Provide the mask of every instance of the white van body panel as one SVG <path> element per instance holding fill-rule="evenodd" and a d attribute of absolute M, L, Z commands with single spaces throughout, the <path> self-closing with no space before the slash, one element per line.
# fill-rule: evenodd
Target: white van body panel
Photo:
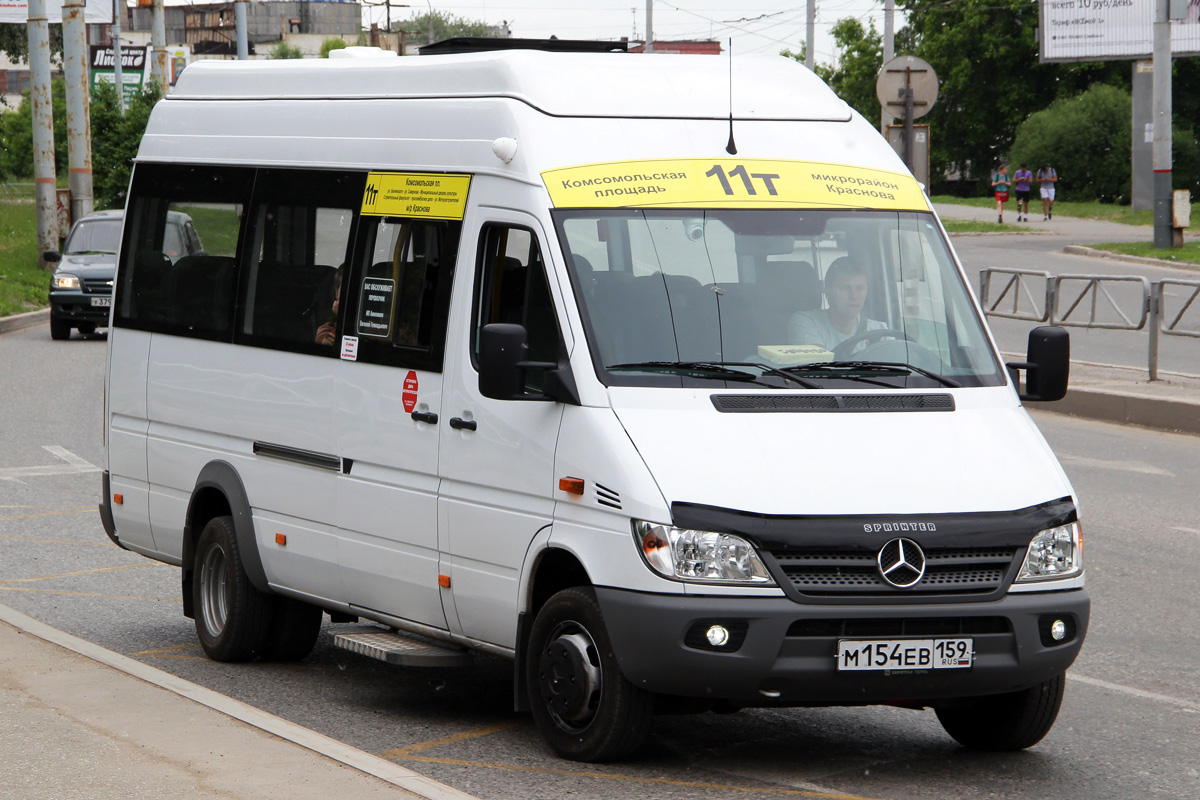
<path fill-rule="evenodd" d="M 917 514 L 934 507 L 945 513 L 1013 510 L 1071 493 L 1053 458 L 1029 458 L 1045 446 L 1009 388 L 971 389 L 972 393 L 991 395 L 992 404 L 946 412 L 898 413 L 894 412 L 782 413 L 723 414 L 714 408 L 710 391 L 653 391 L 616 387 L 611 390 L 615 412 L 670 499 L 769 514 L 793 514 L 801 506 L 807 515 L 840 514 L 852 506 L 861 514 Z"/>

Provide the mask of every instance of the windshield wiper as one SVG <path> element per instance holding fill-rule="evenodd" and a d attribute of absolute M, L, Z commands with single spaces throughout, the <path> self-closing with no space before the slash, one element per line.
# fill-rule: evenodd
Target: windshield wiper
<path fill-rule="evenodd" d="M 607 366 L 607 370 L 638 370 L 656 372 L 704 372 L 729 380 L 754 383 L 771 386 L 760 381 L 758 376 L 731 367 L 750 367 L 761 370 L 764 375 L 769 374 L 808 388 L 819 388 L 814 384 L 792 375 L 782 370 L 765 365 L 748 362 L 686 362 L 652 361 L 650 362 L 637 362 Z"/>
<path fill-rule="evenodd" d="M 899 362 L 845 361 L 821 362 L 795 367 L 788 368 L 789 370 L 804 371 L 812 370 L 817 371 L 844 371 L 898 372 L 903 371 L 924 376 L 939 383 L 944 386 L 952 388 L 960 388 L 961 384 L 951 379 L 925 369 L 910 364 Z M 870 380 L 858 376 L 846 375 L 842 377 Z"/>

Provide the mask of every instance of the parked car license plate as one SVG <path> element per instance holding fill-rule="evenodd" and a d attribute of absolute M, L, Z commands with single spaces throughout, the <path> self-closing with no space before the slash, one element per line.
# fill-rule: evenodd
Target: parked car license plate
<path fill-rule="evenodd" d="M 107 296 L 103 297 L 95 297 L 91 298 L 91 306 L 96 307 L 110 307 L 112 298 Z"/>
<path fill-rule="evenodd" d="M 973 640 L 969 638 L 949 639 L 857 640 L 838 640 L 837 669 L 842 671 L 955 669 L 971 668 L 973 662 Z"/>

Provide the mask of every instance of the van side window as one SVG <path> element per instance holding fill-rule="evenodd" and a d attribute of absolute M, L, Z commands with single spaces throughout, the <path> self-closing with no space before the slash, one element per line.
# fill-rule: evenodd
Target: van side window
<path fill-rule="evenodd" d="M 348 300 L 354 315 L 348 318 L 347 334 L 359 336 L 359 361 L 441 371 L 453 271 L 461 230 L 460 222 L 394 217 L 364 216 L 360 225 L 359 254 Z"/>
<path fill-rule="evenodd" d="M 541 253 L 535 234 L 529 229 L 489 224 L 482 232 L 476 289 L 472 360 L 476 365 L 479 351 L 479 328 L 490 323 L 511 323 L 523 325 L 527 330 L 528 358 L 532 361 L 556 362 L 559 354 L 559 332 Z M 527 390 L 537 394 L 542 390 L 543 370 L 526 370 Z"/>
<path fill-rule="evenodd" d="M 115 294 L 114 325 L 229 342 L 232 332 L 237 281 L 237 252 L 255 170 L 221 167 L 142 164 L 136 168 L 125 221 L 126 228 Z"/>
<path fill-rule="evenodd" d="M 340 298 L 344 269 L 349 257 L 365 180 L 364 173 L 269 169 L 259 171 L 251 209 L 237 337 L 237 342 L 293 351 L 332 354 L 339 317 L 335 305 Z M 328 325 L 329 335 L 323 335 L 322 326 Z"/>

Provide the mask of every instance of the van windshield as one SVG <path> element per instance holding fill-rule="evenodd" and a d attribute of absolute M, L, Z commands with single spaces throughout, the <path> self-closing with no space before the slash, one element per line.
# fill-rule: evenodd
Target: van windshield
<path fill-rule="evenodd" d="M 789 388 L 834 388 L 847 385 L 905 387 L 1001 385 L 1005 380 L 982 324 L 933 216 L 929 213 L 832 210 L 629 210 L 556 210 L 555 219 L 599 374 L 608 385 L 691 385 L 696 381 L 743 382 Z"/>

